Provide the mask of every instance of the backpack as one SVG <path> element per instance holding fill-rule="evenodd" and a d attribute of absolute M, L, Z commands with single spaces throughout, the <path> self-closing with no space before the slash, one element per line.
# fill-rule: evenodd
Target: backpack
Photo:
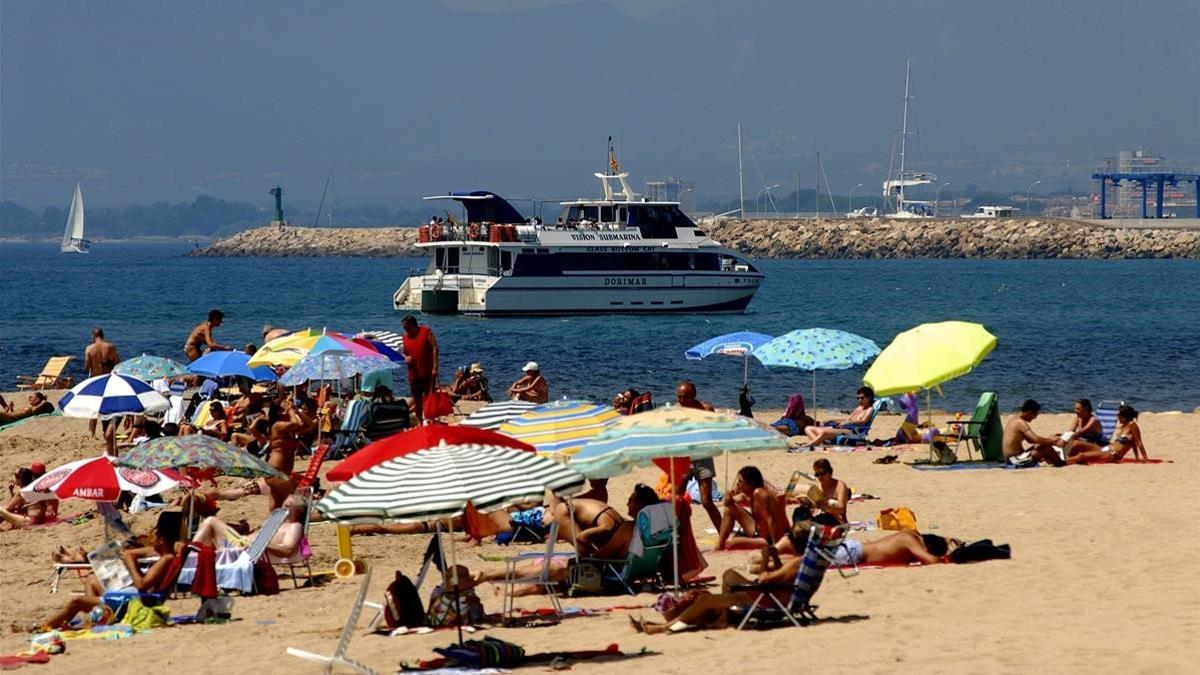
<path fill-rule="evenodd" d="M 967 544 L 956 549 L 949 555 L 951 562 L 960 564 L 997 559 L 1011 559 L 1011 547 L 1007 544 L 995 545 L 991 539 L 984 539 Z"/>
<path fill-rule="evenodd" d="M 394 580 L 385 590 L 383 607 L 384 621 L 389 629 L 395 629 L 401 627 L 419 627 L 425 625 L 425 613 L 422 602 L 416 588 L 410 579 L 400 571 L 396 571 Z"/>

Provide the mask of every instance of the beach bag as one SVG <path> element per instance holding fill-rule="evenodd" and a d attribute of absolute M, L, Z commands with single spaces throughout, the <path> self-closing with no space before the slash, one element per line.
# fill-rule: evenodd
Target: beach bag
<path fill-rule="evenodd" d="M 949 555 L 951 562 L 960 564 L 998 559 L 1011 559 L 1011 547 L 1007 544 L 995 545 L 990 538 L 969 543 L 954 550 Z"/>
<path fill-rule="evenodd" d="M 418 591 L 410 579 L 400 571 L 396 571 L 394 580 L 385 590 L 383 611 L 385 624 L 391 630 L 401 627 L 419 627 L 425 625 L 425 612 Z"/>
<path fill-rule="evenodd" d="M 877 526 L 883 530 L 917 530 L 917 522 L 916 517 L 913 511 L 907 507 L 900 507 L 895 509 L 886 509 L 881 511 L 877 519 Z"/>
<path fill-rule="evenodd" d="M 272 564 L 264 556 L 256 561 L 253 566 L 254 583 L 254 587 L 257 594 L 269 596 L 278 594 L 280 591 L 278 576 Z"/>
<path fill-rule="evenodd" d="M 439 387 L 435 385 L 423 401 L 423 416 L 426 420 L 430 420 L 449 415 L 453 412 L 453 403 L 449 394 Z"/>
<path fill-rule="evenodd" d="M 571 594 L 581 593 L 598 594 L 603 592 L 603 576 L 601 567 L 594 563 L 586 561 L 573 561 L 568 572 L 568 577 Z"/>

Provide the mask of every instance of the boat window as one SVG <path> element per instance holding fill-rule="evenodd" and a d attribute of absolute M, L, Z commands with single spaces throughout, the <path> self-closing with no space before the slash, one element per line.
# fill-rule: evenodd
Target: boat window
<path fill-rule="evenodd" d="M 519 255 L 514 262 L 513 276 L 560 276 L 562 272 L 558 255 L 542 255 L 535 254 L 531 255 Z"/>
<path fill-rule="evenodd" d="M 602 206 L 600 209 L 600 222 L 609 223 L 614 222 L 614 208 L 611 206 Z"/>
<path fill-rule="evenodd" d="M 434 257 L 435 263 L 435 268 L 444 268 L 445 258 L 444 254 L 445 250 L 442 248 L 436 248 Z"/>
<path fill-rule="evenodd" d="M 599 207 L 595 206 L 586 206 L 582 208 L 583 217 L 593 222 L 599 222 Z"/>
<path fill-rule="evenodd" d="M 706 233 L 702 230 L 697 228 L 693 230 L 694 235 L 698 237 L 705 237 Z"/>
<path fill-rule="evenodd" d="M 677 237 L 676 227 L 683 225 L 672 211 L 677 212 L 679 217 L 686 218 L 676 207 L 663 205 L 630 206 L 630 224 L 636 226 L 640 229 L 642 237 L 646 239 L 672 239 Z"/>
<path fill-rule="evenodd" d="M 505 250 L 500 252 L 500 261 L 501 269 L 506 271 L 512 269 L 512 252 Z"/>
<path fill-rule="evenodd" d="M 617 218 L 617 222 L 623 224 L 628 224 L 628 216 L 626 207 L 623 206 L 618 208 Z"/>
<path fill-rule="evenodd" d="M 457 248 L 448 248 L 446 251 L 446 260 L 445 271 L 448 273 L 457 273 L 459 268 L 460 256 L 460 250 Z"/>
<path fill-rule="evenodd" d="M 721 269 L 719 255 L 714 253 L 694 253 L 669 251 L 650 253 L 580 253 L 570 252 L 557 254 L 563 271 L 579 272 L 598 271 L 626 271 L 630 272 L 647 271 L 717 271 Z"/>
<path fill-rule="evenodd" d="M 486 258 L 487 260 L 488 274 L 494 276 L 498 275 L 500 267 L 500 251 L 496 248 L 492 247 L 487 249 Z"/>

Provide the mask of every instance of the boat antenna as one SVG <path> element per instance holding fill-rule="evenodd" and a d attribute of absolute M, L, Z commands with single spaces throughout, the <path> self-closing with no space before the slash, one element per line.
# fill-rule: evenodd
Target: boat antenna
<path fill-rule="evenodd" d="M 321 198 L 314 221 L 313 227 L 318 227 L 320 216 L 322 213 L 327 194 L 328 194 L 333 174 L 333 170 L 331 168 L 324 186 Z"/>
<path fill-rule="evenodd" d="M 737 125 L 738 161 L 739 197 L 739 218 L 745 219 L 744 202 L 744 188 L 743 171 L 742 148 L 742 140 L 741 125 L 739 121 Z"/>

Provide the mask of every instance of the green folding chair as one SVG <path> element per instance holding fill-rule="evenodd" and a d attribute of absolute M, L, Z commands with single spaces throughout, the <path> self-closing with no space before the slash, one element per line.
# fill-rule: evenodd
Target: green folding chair
<path fill-rule="evenodd" d="M 1002 446 L 1003 427 L 999 413 L 997 392 L 982 392 L 973 414 L 970 420 L 952 420 L 948 424 L 957 425 L 958 431 L 957 436 L 946 434 L 956 442 L 955 453 L 961 444 L 967 443 L 968 459 L 971 459 L 971 447 L 979 452 L 984 462 L 1004 462 Z"/>

